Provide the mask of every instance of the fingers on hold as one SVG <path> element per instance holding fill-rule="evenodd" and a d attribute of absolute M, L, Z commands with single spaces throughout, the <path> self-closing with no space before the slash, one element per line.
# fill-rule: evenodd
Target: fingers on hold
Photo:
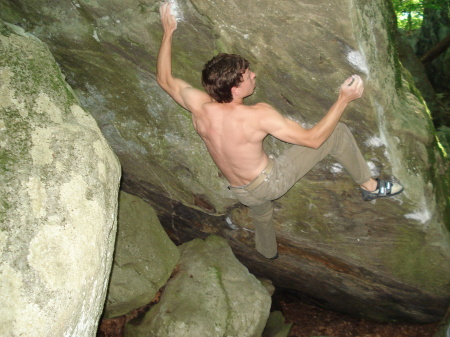
<path fill-rule="evenodd" d="M 171 4 L 169 2 L 165 2 L 160 5 L 160 10 L 162 11 L 166 11 L 167 7 Z"/>

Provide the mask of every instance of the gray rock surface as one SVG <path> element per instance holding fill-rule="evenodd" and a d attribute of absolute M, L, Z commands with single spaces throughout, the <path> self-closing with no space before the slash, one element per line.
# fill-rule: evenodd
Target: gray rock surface
<path fill-rule="evenodd" d="M 116 229 L 117 204 L 120 174 L 120 165 L 93 118 L 81 108 L 46 45 L 17 27 L 7 26 L 0 21 L 0 253 L 0 336 L 94 336 L 103 307 L 111 265 Z"/>
<path fill-rule="evenodd" d="M 267 323 L 263 333 L 263 337 L 289 337 L 289 333 L 293 324 L 291 323 L 286 324 L 285 320 L 282 314 L 282 312 L 278 311 L 273 311 L 270 315 Z"/>
<path fill-rule="evenodd" d="M 261 336 L 269 315 L 271 299 L 266 289 L 261 284 L 236 258 L 225 240 L 217 236 L 210 236 L 206 240 L 196 239 L 180 246 L 181 256 L 180 263 L 177 271 L 167 284 L 159 303 L 150 309 L 143 319 L 137 323 L 130 322 L 126 327 L 125 336 L 130 337 L 157 336 L 162 337 L 196 337 L 200 336 L 217 337 L 226 336 L 240 337 Z"/>
<path fill-rule="evenodd" d="M 125 192 L 120 192 L 118 226 L 112 271 L 103 318 L 108 318 L 120 316 L 126 314 L 132 310 L 148 304 L 165 284 L 178 262 L 180 254 L 178 249 L 163 229 L 157 217 L 155 212 L 149 204 L 138 198 Z"/>
<path fill-rule="evenodd" d="M 450 306 L 445 316 L 441 322 L 438 328 L 438 330 L 434 337 L 449 337 L 450 335 Z"/>
<path fill-rule="evenodd" d="M 21 25 L 47 43 L 85 108 L 93 114 L 106 138 L 120 159 L 124 172 L 123 189 L 151 202 L 164 226 L 177 244 L 216 233 L 227 238 L 235 253 L 254 274 L 270 277 L 275 284 L 307 295 L 328 308 L 375 319 L 426 322 L 439 320 L 445 313 L 450 301 L 449 281 L 441 275 L 450 275 L 449 204 L 449 164 L 437 142 L 435 131 L 420 93 L 398 59 L 395 41 L 395 16 L 388 1 L 319 0 L 289 1 L 194 0 L 174 2 L 179 22 L 174 38 L 173 68 L 176 75 L 199 87 L 202 65 L 218 52 L 238 53 L 249 59 L 253 71 L 257 73 L 257 91 L 247 102 L 266 101 L 307 128 L 317 122 L 335 101 L 340 83 L 352 73 L 360 73 L 366 84 L 364 96 L 349 106 L 341 120 L 351 128 L 375 176 L 396 177 L 405 185 L 405 192 L 392 200 L 362 201 L 355 185 L 340 166 L 327 159 L 311 172 L 284 197 L 276 202 L 275 225 L 279 243 L 280 258 L 275 264 L 264 261 L 255 252 L 251 225 L 246 209 L 240 206 L 226 188 L 227 183 L 219 173 L 192 127 L 189 113 L 181 109 L 156 85 L 155 64 L 161 36 L 158 10 L 159 0 L 96 0 L 52 1 L 0 0 L 2 19 Z M 267 151 L 277 155 L 287 146 L 268 136 L 265 145 Z M 229 231 L 224 223 L 227 213 L 243 230 Z"/>

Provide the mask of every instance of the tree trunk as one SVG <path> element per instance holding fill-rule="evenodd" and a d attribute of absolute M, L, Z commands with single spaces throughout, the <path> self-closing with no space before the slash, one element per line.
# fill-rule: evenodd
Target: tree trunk
<path fill-rule="evenodd" d="M 448 55 L 446 55 L 446 51 L 450 42 L 448 42 L 448 36 L 450 32 L 450 21 L 448 17 L 448 4 L 443 3 L 439 9 L 425 8 L 423 22 L 418 39 L 416 54 L 421 60 L 425 67 L 426 72 L 436 92 L 446 92 L 450 91 L 450 69 L 448 69 Z M 441 40 L 443 45 L 439 44 Z"/>
<path fill-rule="evenodd" d="M 427 64 L 427 63 L 431 62 L 447 50 L 450 46 L 450 32 L 446 37 L 433 47 L 423 56 L 420 59 L 423 64 Z"/>

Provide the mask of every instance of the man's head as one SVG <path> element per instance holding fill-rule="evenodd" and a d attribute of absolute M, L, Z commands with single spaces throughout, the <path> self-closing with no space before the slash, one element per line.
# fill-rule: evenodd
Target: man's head
<path fill-rule="evenodd" d="M 249 67 L 250 63 L 239 55 L 220 53 L 205 64 L 205 66 L 202 72 L 202 84 L 207 93 L 215 100 L 220 103 L 228 103 L 233 100 L 232 89 L 234 87 L 238 87 L 243 80 L 243 75 Z"/>

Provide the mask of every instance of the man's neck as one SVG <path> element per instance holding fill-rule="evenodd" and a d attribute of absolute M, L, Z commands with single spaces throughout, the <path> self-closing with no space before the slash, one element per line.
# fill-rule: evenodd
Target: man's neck
<path fill-rule="evenodd" d="M 233 98 L 233 100 L 229 103 L 227 104 L 239 105 L 243 105 L 244 103 L 244 102 L 243 98 Z"/>

